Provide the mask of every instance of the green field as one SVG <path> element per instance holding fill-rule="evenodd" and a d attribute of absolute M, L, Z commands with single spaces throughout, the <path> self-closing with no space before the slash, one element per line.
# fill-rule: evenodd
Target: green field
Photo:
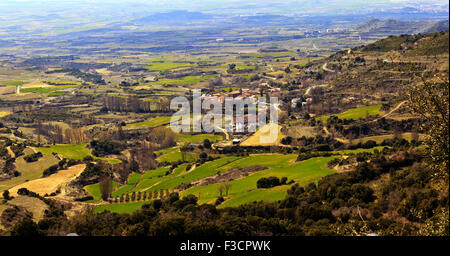
<path fill-rule="evenodd" d="M 254 173 L 246 177 L 231 181 L 231 187 L 227 199 L 220 207 L 236 206 L 245 203 L 264 200 L 269 201 L 274 201 L 282 199 L 286 196 L 286 192 L 291 185 L 280 186 L 268 189 L 257 189 L 256 184 L 259 179 L 263 177 L 275 176 L 280 178 L 285 176 L 289 180 L 293 180 L 301 185 L 305 185 L 312 182 L 316 182 L 322 177 L 336 172 L 326 168 L 326 164 L 336 157 L 324 157 L 314 158 L 299 162 L 295 162 L 297 155 L 256 155 L 243 158 L 221 168 L 223 170 L 238 166 L 242 167 L 256 165 L 269 167 L 269 169 Z M 199 203 L 213 203 L 219 195 L 218 188 L 224 183 L 218 183 L 209 185 L 193 187 L 187 190 L 182 192 L 183 196 L 191 194 L 199 197 Z"/>
<path fill-rule="evenodd" d="M 86 202 L 94 203 L 95 202 L 99 202 L 100 200 L 101 193 L 100 191 L 100 187 L 99 183 L 94 184 L 90 185 L 84 187 L 84 188 L 88 193 L 94 197 L 94 199 Z M 121 184 L 119 183 L 114 181 L 113 180 L 112 185 L 113 190 L 119 186 Z"/>
<path fill-rule="evenodd" d="M 206 139 L 207 139 L 212 143 L 222 140 L 222 136 L 221 135 L 209 134 L 198 134 L 194 135 L 184 134 L 178 134 L 177 137 L 177 141 L 184 143 L 201 143 Z"/>
<path fill-rule="evenodd" d="M 286 155 L 278 154 L 257 154 L 246 157 L 224 157 L 204 164 L 190 171 L 186 170 L 187 163 L 179 166 L 173 170 L 171 174 L 167 174 L 168 168 L 159 168 L 154 170 L 150 170 L 142 174 L 134 173 L 130 175 L 126 185 L 115 184 L 114 186 L 117 190 L 113 192 L 113 197 L 132 192 L 150 192 L 169 189 L 170 191 L 183 183 L 202 179 L 206 177 L 213 176 L 219 172 L 224 173 L 235 167 L 264 166 L 269 168 L 238 179 L 230 181 L 231 187 L 225 202 L 218 207 L 229 207 L 256 201 L 275 201 L 285 198 L 287 191 L 292 185 L 284 185 L 266 189 L 258 189 L 256 186 L 257 181 L 263 177 L 275 176 L 280 178 L 285 177 L 301 185 L 306 185 L 313 182 L 316 183 L 322 177 L 336 172 L 325 167 L 327 163 L 337 157 L 335 156 L 314 158 L 299 162 L 296 161 L 297 155 L 293 154 Z M 191 194 L 196 195 L 199 199 L 199 203 L 214 203 L 219 194 L 218 187 L 224 183 L 218 183 L 209 185 L 192 187 L 180 193 L 182 197 Z M 108 204 L 96 206 L 94 212 L 101 212 L 105 210 L 120 213 L 129 213 L 138 209 L 147 202 L 135 202 L 131 203 Z M 98 200 L 100 193 L 97 183 L 85 188 Z M 162 151 L 162 153 L 168 153 L 178 148 L 171 148 Z"/>
<path fill-rule="evenodd" d="M 175 62 L 156 62 L 152 63 L 149 63 L 145 68 L 151 71 L 165 71 L 173 69 L 183 67 L 187 67 L 192 66 L 194 65 L 189 63 Z"/>
<path fill-rule="evenodd" d="M 163 79 L 153 82 L 146 83 L 145 85 L 186 85 L 195 84 L 199 82 L 204 80 L 208 80 L 213 78 L 217 76 L 218 75 L 209 75 L 207 76 L 186 76 L 180 79 Z"/>
<path fill-rule="evenodd" d="M 181 160 L 182 160 L 182 155 L 180 151 L 179 147 L 171 147 L 173 148 L 168 148 L 163 150 L 155 151 L 155 153 L 158 157 L 157 160 L 161 162 L 175 162 Z"/>
<path fill-rule="evenodd" d="M 264 177 L 275 176 L 279 178 L 285 177 L 303 186 L 312 183 L 316 183 L 322 177 L 336 172 L 326 167 L 327 163 L 338 156 L 318 157 L 298 162 L 296 154 L 256 154 L 245 157 L 224 157 L 204 164 L 190 171 L 186 170 L 187 163 L 180 165 L 168 174 L 169 168 L 165 167 L 147 171 L 143 173 L 134 173 L 129 176 L 127 184 L 123 185 L 117 183 L 113 184 L 115 190 L 111 196 L 115 197 L 132 192 L 152 192 L 162 190 L 172 190 L 184 183 L 203 179 L 220 173 L 224 173 L 235 167 L 263 166 L 269 168 L 231 181 L 229 195 L 225 197 L 226 201 L 219 206 L 221 208 L 235 206 L 256 201 L 276 201 L 285 198 L 287 191 L 292 185 L 284 185 L 266 189 L 258 189 L 256 185 L 258 180 Z M 225 183 L 217 183 L 203 186 L 195 186 L 180 192 L 182 197 L 191 194 L 199 197 L 199 203 L 214 203 L 219 195 L 218 188 Z M 128 203 L 101 205 L 97 206 L 94 211 L 99 212 L 106 210 L 121 213 L 129 213 L 139 209 L 145 202 Z M 337 151 L 333 153 L 346 154 L 364 152 L 372 152 L 376 149 L 381 151 L 383 147 L 378 147 L 371 149 L 362 149 Z M 98 202 L 100 193 L 98 184 L 94 184 L 85 188 Z M 178 147 L 174 147 L 156 152 L 165 156 L 178 151 Z"/>
<path fill-rule="evenodd" d="M 147 189 L 165 178 L 166 174 L 169 170 L 169 169 L 170 168 L 166 167 L 164 168 L 160 168 L 148 171 L 143 174 L 142 175 L 137 183 L 137 185 L 132 189 L 133 193 L 134 191 L 138 192 L 139 191 L 146 191 Z"/>
<path fill-rule="evenodd" d="M 365 142 L 369 140 L 372 140 L 378 143 L 378 144 L 383 142 L 386 139 L 393 139 L 394 137 L 393 133 L 388 135 L 371 136 L 362 138 L 359 140 L 364 143 Z M 403 138 L 409 141 L 411 141 L 413 136 L 411 132 L 401 133 L 401 138 Z M 419 140 L 423 140 L 424 139 L 424 135 L 420 134 L 419 136 Z"/>
<path fill-rule="evenodd" d="M 76 87 L 79 85 L 75 85 L 63 85 L 57 86 L 45 87 L 27 88 L 21 89 L 21 92 L 29 92 L 42 94 L 46 94 L 53 93 L 53 92 L 68 88 Z"/>
<path fill-rule="evenodd" d="M 86 144 L 61 144 L 57 145 L 53 145 L 48 147 L 41 147 L 37 149 L 44 154 L 51 154 L 54 152 L 63 157 L 77 160 L 81 160 L 85 157 L 91 155 L 90 149 L 86 148 Z"/>
<path fill-rule="evenodd" d="M 173 187 L 164 187 L 158 186 L 160 183 L 173 179 L 177 177 L 182 173 L 186 171 L 186 166 L 189 164 L 183 164 L 174 169 L 174 170 L 171 174 L 162 176 L 160 177 L 152 177 L 151 180 L 147 179 L 144 179 L 142 185 L 140 182 L 136 187 L 135 191 L 140 191 L 138 190 L 145 191 L 154 191 L 162 189 L 169 189 Z M 156 188 L 154 187 L 157 186 Z"/>
<path fill-rule="evenodd" d="M 387 146 L 378 146 L 373 148 L 365 149 L 361 148 L 355 149 L 332 151 L 332 153 L 335 153 L 343 155 L 354 154 L 365 152 L 373 153 L 375 150 L 382 151 Z M 388 146 L 387 148 L 389 148 Z"/>
<path fill-rule="evenodd" d="M 11 86 L 23 85 L 25 83 L 22 81 L 7 81 L 3 82 L 0 82 L 0 84 L 4 85 Z"/>
<path fill-rule="evenodd" d="M 121 195 L 124 194 L 128 193 L 134 186 L 135 185 L 131 185 L 127 184 L 127 185 L 122 186 L 112 193 L 112 197 L 116 197 Z"/>
<path fill-rule="evenodd" d="M 141 201 L 139 202 L 128 203 L 110 204 L 104 204 L 96 206 L 93 211 L 95 213 L 100 213 L 106 211 L 108 211 L 118 213 L 131 213 L 142 208 L 143 205 L 146 204 L 150 203 L 152 201 Z"/>
<path fill-rule="evenodd" d="M 94 159 L 96 159 L 100 160 L 105 161 L 111 164 L 116 164 L 122 162 L 120 159 L 112 158 L 108 158 L 94 157 Z"/>
<path fill-rule="evenodd" d="M 317 118 L 323 122 L 325 122 L 332 116 L 336 116 L 340 119 L 357 119 L 364 118 L 368 116 L 374 116 L 378 115 L 382 113 L 380 110 L 382 106 L 383 105 L 371 105 L 373 106 L 368 106 L 350 109 L 344 112 L 338 114 L 330 115 L 325 115 Z"/>
<path fill-rule="evenodd" d="M 199 157 L 200 156 L 196 153 L 192 152 L 185 152 L 184 155 L 184 159 L 179 147 L 174 147 L 170 148 L 154 152 L 158 155 L 157 160 L 160 162 L 168 162 L 170 163 L 179 161 L 183 160 L 188 162 L 192 162 L 196 161 Z"/>
<path fill-rule="evenodd" d="M 136 187 L 133 191 L 158 191 L 162 189 L 173 189 L 178 186 L 185 182 L 189 182 L 210 176 L 215 175 L 220 167 L 239 158 L 237 157 L 225 157 L 204 164 L 197 168 L 189 172 L 185 171 L 187 164 L 183 164 L 178 167 L 170 174 L 166 176 L 158 177 L 153 177 L 150 179 L 143 179 Z"/>
<path fill-rule="evenodd" d="M 65 95 L 65 92 L 53 92 L 49 93 L 49 96 L 60 96 Z"/>
<path fill-rule="evenodd" d="M 149 119 L 145 121 L 136 123 L 128 124 L 124 127 L 127 128 L 131 129 L 136 128 L 150 128 L 159 126 L 167 124 L 169 124 L 171 119 L 171 116 L 159 116 L 161 117 L 157 117 Z"/>
<path fill-rule="evenodd" d="M 145 191 L 155 184 L 165 179 L 178 175 L 185 170 L 187 164 L 182 164 L 176 168 L 173 172 L 167 175 L 165 174 L 169 171 L 169 167 L 165 167 L 147 171 L 143 174 L 137 173 L 132 173 L 128 178 L 127 184 L 120 186 L 116 186 L 117 190 L 112 193 L 112 197 L 116 197 L 128 193 L 132 192 Z"/>

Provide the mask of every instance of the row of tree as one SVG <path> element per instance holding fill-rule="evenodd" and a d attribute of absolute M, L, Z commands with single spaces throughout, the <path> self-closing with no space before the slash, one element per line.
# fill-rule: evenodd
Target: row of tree
<path fill-rule="evenodd" d="M 103 111 L 128 112 L 140 113 L 157 112 L 166 112 L 170 111 L 170 103 L 168 99 L 164 97 L 160 98 L 159 101 L 155 101 L 143 100 L 139 99 L 136 95 L 131 95 L 127 97 L 111 96 L 105 96 L 103 102 L 103 107 L 104 105 Z"/>

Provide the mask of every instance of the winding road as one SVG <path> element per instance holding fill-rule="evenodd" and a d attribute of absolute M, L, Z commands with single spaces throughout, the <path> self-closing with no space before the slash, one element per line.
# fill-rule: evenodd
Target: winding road
<path fill-rule="evenodd" d="M 329 72 L 333 72 L 334 74 L 335 70 L 332 70 L 328 68 L 327 69 L 327 64 L 329 63 L 324 63 L 324 65 L 322 67 L 323 70 Z"/>

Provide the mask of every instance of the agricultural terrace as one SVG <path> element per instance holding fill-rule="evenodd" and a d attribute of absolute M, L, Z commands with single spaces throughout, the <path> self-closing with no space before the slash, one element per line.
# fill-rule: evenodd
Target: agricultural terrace
<path fill-rule="evenodd" d="M 197 134 L 193 135 L 185 134 L 177 134 L 177 141 L 183 143 L 189 143 L 193 144 L 197 143 L 201 143 L 205 140 L 207 139 L 212 143 L 218 142 L 218 141 L 222 140 L 222 136 L 221 135 L 209 134 Z"/>
<path fill-rule="evenodd" d="M 233 162 L 221 168 L 223 171 L 235 167 L 261 166 L 269 168 L 268 169 L 254 173 L 246 177 L 230 181 L 231 185 L 229 194 L 225 199 L 227 200 L 219 207 L 236 206 L 245 203 L 262 200 L 271 201 L 279 200 L 285 197 L 288 189 L 290 185 L 280 186 L 268 189 L 257 189 L 256 185 L 259 179 L 264 177 L 275 176 L 279 178 L 285 177 L 301 185 L 305 185 L 312 182 L 316 182 L 322 177 L 334 173 L 334 171 L 327 168 L 325 165 L 335 157 L 314 158 L 299 162 L 295 162 L 297 155 L 286 155 L 268 154 L 266 155 L 253 155 Z M 182 195 L 192 194 L 198 196 L 200 203 L 214 203 L 219 195 L 219 187 L 225 183 L 217 183 L 209 185 L 194 187 L 182 192 Z"/>
<path fill-rule="evenodd" d="M 151 128 L 167 124 L 169 124 L 171 119 L 171 116 L 161 116 L 159 117 L 151 118 L 142 122 L 140 122 L 128 124 L 124 127 L 127 129 L 132 129 L 147 128 Z"/>
<path fill-rule="evenodd" d="M 95 213 L 100 213 L 106 211 L 107 211 L 124 214 L 122 213 L 131 213 L 138 210 L 142 208 L 142 206 L 151 202 L 152 201 L 139 201 L 141 202 L 137 202 L 118 204 L 104 204 L 96 206 L 93 211 Z"/>

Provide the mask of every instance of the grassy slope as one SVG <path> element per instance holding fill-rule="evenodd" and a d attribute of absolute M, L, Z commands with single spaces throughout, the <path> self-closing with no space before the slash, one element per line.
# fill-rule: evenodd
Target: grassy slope
<path fill-rule="evenodd" d="M 54 152 L 66 158 L 76 159 L 77 160 L 81 160 L 85 157 L 91 155 L 90 149 L 86 148 L 86 144 L 62 144 L 60 145 L 53 145 L 49 147 L 42 147 L 37 149 L 44 154 L 51 154 Z"/>
<path fill-rule="evenodd" d="M 169 148 L 162 150 L 160 150 L 155 152 L 158 156 L 157 160 L 161 162 L 174 162 L 182 159 L 182 156 L 179 147 L 171 147 L 173 148 Z"/>
<path fill-rule="evenodd" d="M 150 203 L 150 201 L 141 201 L 139 202 L 128 203 L 118 204 L 105 204 L 96 206 L 93 211 L 95 213 L 100 213 L 106 210 L 111 212 L 120 213 L 131 213 L 137 210 L 141 209 L 142 205 Z"/>
<path fill-rule="evenodd" d="M 37 198 L 25 196 L 18 196 L 7 202 L 12 205 L 21 206 L 25 208 L 33 214 L 33 220 L 37 222 L 41 220 L 44 216 L 44 211 L 48 209 L 49 207 L 41 200 Z"/>
<path fill-rule="evenodd" d="M 392 134 L 388 134 L 390 135 L 386 135 L 370 136 L 359 139 L 363 142 L 365 142 L 369 140 L 372 140 L 378 143 L 384 142 L 382 141 L 386 139 L 390 139 L 394 138 L 394 135 Z M 410 132 L 405 132 L 407 133 L 402 133 L 401 137 L 409 141 L 413 140 L 412 139 L 412 133 Z M 419 140 L 422 140 L 424 137 L 424 135 L 419 135 Z"/>
<path fill-rule="evenodd" d="M 380 110 L 382 105 L 373 105 L 371 106 L 367 106 L 351 109 L 348 110 L 338 114 L 321 116 L 319 119 L 324 122 L 328 120 L 331 116 L 336 116 L 340 119 L 357 119 L 364 118 L 368 115 L 370 116 L 374 116 L 382 113 L 381 112 Z"/>
<path fill-rule="evenodd" d="M 152 191 L 163 189 L 172 189 L 182 184 L 182 183 L 194 181 L 200 179 L 217 174 L 219 168 L 235 160 L 239 159 L 239 157 L 226 157 L 209 162 L 208 162 L 193 170 L 184 174 L 178 176 L 174 176 L 163 180 L 158 184 L 149 190 Z"/>
<path fill-rule="evenodd" d="M 326 164 L 337 156 L 314 158 L 299 162 L 296 162 L 297 155 L 265 154 L 259 154 L 246 157 L 228 157 L 209 162 L 189 172 L 185 171 L 187 164 L 180 165 L 170 175 L 158 177 L 166 172 L 166 167 L 148 171 L 143 174 L 132 174 L 128 180 L 128 184 L 121 187 L 113 193 L 113 197 L 134 191 L 157 191 L 161 189 L 172 189 L 184 182 L 197 180 L 214 175 L 218 172 L 225 172 L 235 167 L 245 167 L 257 165 L 264 166 L 270 168 L 263 171 L 252 174 L 246 177 L 231 181 L 232 186 L 226 201 L 219 206 L 223 208 L 261 200 L 270 201 L 282 200 L 286 195 L 287 191 L 291 185 L 285 185 L 267 189 L 256 189 L 257 180 L 263 177 L 275 176 L 280 178 L 285 176 L 289 180 L 293 180 L 301 185 L 305 185 L 312 182 L 317 182 L 322 177 L 336 172 L 327 168 Z M 193 187 L 180 193 L 182 197 L 191 194 L 199 196 L 199 203 L 214 203 L 218 195 L 218 188 L 222 183 Z M 128 203 L 96 206 L 95 212 L 100 212 L 106 209 L 114 212 L 129 213 L 138 209 L 147 202 L 136 202 L 132 203 Z M 383 147 L 376 147 L 372 149 L 363 149 L 336 151 L 336 153 L 345 154 L 363 152 L 372 152 L 376 149 L 381 151 Z"/>
<path fill-rule="evenodd" d="M 300 162 L 292 162 L 296 159 L 296 155 L 261 155 L 257 156 L 251 156 L 232 163 L 227 167 L 242 166 L 240 167 L 255 165 L 266 166 L 270 169 L 255 173 L 243 178 L 231 181 L 232 186 L 229 192 L 229 199 L 220 207 L 233 206 L 245 203 L 255 201 L 255 199 L 271 201 L 279 200 L 285 197 L 287 189 L 291 186 L 282 186 L 269 189 L 256 189 L 257 180 L 263 177 L 275 176 L 280 178 L 285 177 L 298 183 L 304 185 L 313 182 L 317 182 L 320 177 L 334 173 L 334 171 L 328 169 L 325 164 L 335 157 L 314 158 Z M 183 192 L 182 195 L 194 194 L 199 197 L 200 203 L 213 203 L 218 196 L 218 187 L 223 183 L 218 183 L 205 186 L 193 187 Z"/>
<path fill-rule="evenodd" d="M 58 159 L 50 154 L 44 154 L 44 156 L 35 162 L 28 163 L 24 160 L 22 156 L 16 159 L 15 165 L 17 170 L 21 173 L 21 175 L 5 181 L 0 181 L 0 192 L 28 181 L 36 179 L 41 178 L 44 170 L 49 167 L 53 165 L 58 163 Z M 27 151 L 32 152 L 30 149 L 26 149 Z"/>

